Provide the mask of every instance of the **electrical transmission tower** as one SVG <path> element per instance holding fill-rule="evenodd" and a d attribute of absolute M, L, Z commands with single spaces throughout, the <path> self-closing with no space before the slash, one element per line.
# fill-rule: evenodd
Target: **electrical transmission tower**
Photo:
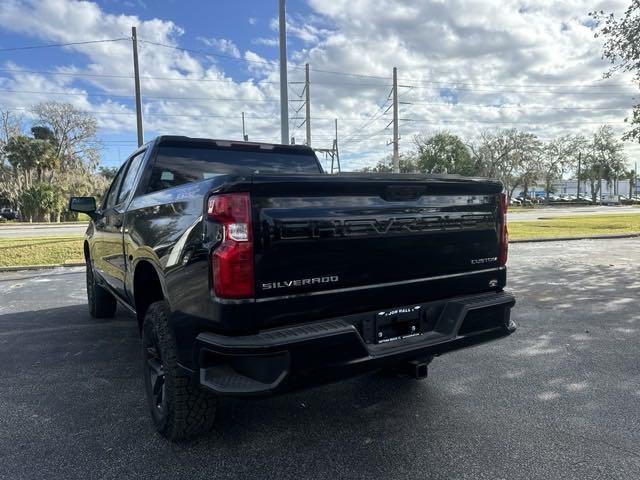
<path fill-rule="evenodd" d="M 314 148 L 314 152 L 323 153 L 327 157 L 331 158 L 331 162 L 330 173 L 333 174 L 335 169 L 339 173 L 341 172 L 341 168 L 340 161 L 338 143 L 338 120 L 334 118 L 335 136 L 333 140 L 332 146 L 333 147 L 329 149 L 325 148 Z"/>

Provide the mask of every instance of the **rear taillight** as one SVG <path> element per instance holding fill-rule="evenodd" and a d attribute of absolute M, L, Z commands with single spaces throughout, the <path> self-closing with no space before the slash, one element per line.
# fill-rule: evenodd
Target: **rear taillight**
<path fill-rule="evenodd" d="M 501 193 L 499 196 L 499 208 L 498 212 L 499 232 L 499 249 L 498 262 L 500 266 L 505 266 L 507 262 L 508 252 L 508 241 L 507 218 L 507 213 L 508 205 L 506 193 Z"/>
<path fill-rule="evenodd" d="M 248 193 L 230 193 L 211 196 L 208 200 L 207 213 L 209 218 L 222 224 L 223 230 L 223 240 L 213 252 L 211 259 L 212 265 L 213 289 L 215 296 L 223 298 L 248 298 L 254 296 L 254 257 L 252 237 L 251 207 L 250 198 Z"/>

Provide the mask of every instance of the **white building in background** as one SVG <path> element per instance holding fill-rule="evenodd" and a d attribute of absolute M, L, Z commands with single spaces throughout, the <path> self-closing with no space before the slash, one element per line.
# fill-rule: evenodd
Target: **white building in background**
<path fill-rule="evenodd" d="M 636 192 L 630 192 L 630 181 L 627 179 L 622 179 L 608 184 L 606 180 L 601 180 L 601 189 L 600 193 L 603 195 L 614 195 L 614 194 L 627 196 L 632 195 L 637 195 L 639 191 L 636 186 Z M 569 179 L 569 180 L 554 181 L 552 191 L 553 189 L 557 195 L 563 194 L 572 195 L 577 195 L 577 188 L 578 184 L 577 180 Z M 591 195 L 590 181 L 582 181 L 580 184 L 580 195 Z"/>
<path fill-rule="evenodd" d="M 616 182 L 616 186 L 614 183 L 608 184 L 606 180 L 601 180 L 601 195 L 615 195 L 613 194 L 628 196 L 630 195 L 630 183 L 628 179 L 621 179 Z M 557 195 L 576 195 L 578 183 L 576 179 L 570 179 L 553 182 L 551 190 Z M 580 196 L 591 196 L 590 181 L 580 181 Z M 537 185 L 529 189 L 529 196 L 542 195 L 546 194 L 544 185 Z M 636 187 L 636 192 L 631 192 L 632 196 L 640 194 L 640 188 Z M 515 196 L 523 191 L 516 189 Z"/>

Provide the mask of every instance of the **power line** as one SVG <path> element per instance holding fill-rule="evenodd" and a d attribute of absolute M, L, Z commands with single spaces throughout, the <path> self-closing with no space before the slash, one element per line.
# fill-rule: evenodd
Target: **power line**
<path fill-rule="evenodd" d="M 80 72 L 63 72 L 36 70 L 0 68 L 0 71 L 6 72 L 19 73 L 46 74 L 60 76 L 70 76 L 85 77 L 106 78 L 133 79 L 132 75 L 101 74 L 97 74 Z M 190 78 L 170 77 L 140 76 L 141 79 L 177 81 L 213 82 L 220 83 L 228 83 L 233 84 L 234 80 L 230 78 L 226 79 Z M 261 80 L 259 81 L 253 81 L 250 83 L 259 84 L 277 84 L 280 82 L 274 81 Z"/>
<path fill-rule="evenodd" d="M 139 39 L 139 42 L 147 44 L 175 50 L 227 59 L 229 60 L 273 66 L 277 66 L 279 64 L 275 61 L 257 60 L 253 60 L 201 49 L 195 49 L 166 44 L 149 40 Z M 129 41 L 130 37 L 121 37 L 117 38 L 52 44 L 45 44 L 3 48 L 0 48 L 0 52 L 16 51 L 47 48 L 75 46 L 123 41 Z M 362 78 L 368 78 L 382 80 L 388 80 L 387 76 L 374 75 L 359 73 L 352 73 L 339 71 L 311 68 L 312 72 L 334 75 Z M 305 68 L 304 64 L 288 64 L 292 68 L 301 69 Z M 112 75 L 107 75 L 111 77 L 122 78 L 133 78 L 128 76 Z M 431 83 L 448 83 L 432 81 Z M 58 72 L 46 72 L 51 73 L 62 74 Z M 448 82 L 454 84 L 459 82 Z M 408 79 L 410 82 L 415 80 Z M 425 81 L 416 81 L 419 83 Z"/>
<path fill-rule="evenodd" d="M 385 127 L 381 129 L 374 132 L 370 134 L 362 134 L 356 135 L 351 137 L 348 144 L 351 145 L 379 136 L 382 137 L 388 137 L 389 134 L 387 133 L 388 127 Z M 347 142 L 342 142 L 343 149 L 346 143 Z"/>
<path fill-rule="evenodd" d="M 278 67 L 278 62 L 273 61 L 257 60 L 246 59 L 246 58 L 227 55 L 200 49 L 194 49 L 176 46 L 163 43 L 140 39 L 139 41 L 143 43 L 184 52 L 193 53 L 221 58 L 223 58 L 234 61 L 267 65 L 274 67 Z M 300 68 L 295 65 L 289 65 L 294 68 Z"/>
<path fill-rule="evenodd" d="M 149 96 L 145 95 L 145 99 L 168 100 L 190 100 L 235 101 L 249 102 L 262 103 L 278 103 L 278 100 L 262 99 L 233 98 L 217 97 L 176 97 L 154 96 Z M 60 92 L 38 91 L 8 90 L 0 89 L 0 92 L 18 93 L 27 94 L 67 95 L 74 96 L 99 97 L 123 98 L 134 99 L 133 95 L 100 94 L 87 93 L 81 92 Z"/>
<path fill-rule="evenodd" d="M 480 86 L 494 86 L 520 88 L 601 88 L 605 88 L 614 86 L 625 87 L 633 87 L 633 84 L 614 83 L 616 84 L 610 83 L 598 85 L 590 84 L 518 84 L 485 83 L 479 82 L 442 81 L 430 80 L 422 80 L 406 78 L 400 79 L 397 80 L 404 82 L 408 82 L 417 85 L 439 84 L 446 85 Z"/>
<path fill-rule="evenodd" d="M 479 93 L 492 93 L 497 94 L 504 93 L 527 94 L 570 95 L 604 95 L 627 96 L 634 95 L 630 91 L 629 93 L 610 91 L 577 91 L 531 90 L 517 91 L 519 90 L 489 89 L 480 89 L 454 86 L 446 89 L 451 91 L 452 95 L 460 91 L 465 91 Z M 398 86 L 409 88 L 420 89 L 433 89 L 439 87 L 430 86 L 410 85 L 406 84 Z M 444 88 L 440 88 L 441 91 Z"/>
<path fill-rule="evenodd" d="M 85 41 L 53 44 L 47 44 L 24 46 L 18 47 L 0 48 L 0 52 L 16 51 L 38 49 L 47 48 L 62 47 L 83 45 L 116 42 L 125 40 L 129 41 L 131 39 L 127 37 L 120 37 L 120 38 Z"/>
<path fill-rule="evenodd" d="M 476 104 L 464 102 L 453 103 L 433 102 L 417 102 L 413 101 L 411 105 L 426 105 L 430 106 L 453 107 L 462 106 L 486 108 L 507 109 L 511 108 L 516 109 L 522 108 L 529 109 L 556 110 L 628 110 L 633 107 L 575 107 L 571 106 L 565 107 L 553 107 L 549 106 L 532 104 L 533 105 L 525 104 L 503 104 L 499 105 L 485 104 Z"/>
<path fill-rule="evenodd" d="M 614 110 L 625 111 L 633 107 L 586 107 L 564 106 L 555 107 L 543 105 L 529 104 L 503 104 L 499 105 L 470 103 L 464 102 L 453 103 L 433 102 L 418 102 L 412 101 L 411 105 L 419 105 L 441 107 L 472 107 L 502 109 L 557 110 Z M 145 99 L 159 100 L 204 101 L 210 100 L 221 101 L 237 101 L 257 103 L 278 103 L 280 100 L 272 99 L 260 99 L 213 97 L 177 97 L 145 95 Z M 0 89 L 0 92 L 37 95 L 38 94 L 75 96 L 118 98 L 133 99 L 133 95 L 104 94 L 80 92 L 59 92 L 5 89 Z M 334 117 L 314 117 L 320 120 L 329 120 L 333 121 Z M 340 120 L 358 120 L 361 118 L 342 118 Z M 291 89 L 291 92 L 300 97 L 300 95 Z M 292 117 L 292 119 L 297 119 L 297 117 Z M 300 109 L 297 106 L 295 110 Z"/>
<path fill-rule="evenodd" d="M 450 123 L 453 124 L 513 124 L 536 125 L 544 126 L 547 125 L 575 125 L 596 124 L 600 125 L 604 124 L 613 125 L 622 125 L 627 124 L 624 122 L 578 122 L 554 121 L 550 122 L 541 120 L 532 122 L 524 121 L 503 121 L 481 120 L 465 120 L 461 121 L 455 120 L 442 119 L 436 122 L 430 120 L 401 118 L 400 121 L 430 124 Z"/>
<path fill-rule="evenodd" d="M 590 91 L 570 92 L 549 90 L 545 91 L 493 90 L 489 89 L 461 88 L 456 87 L 457 83 L 451 83 L 453 92 L 464 91 L 479 93 L 551 94 L 560 95 L 610 95 L 629 96 L 633 93 L 605 91 Z M 77 72 L 62 72 L 42 70 L 0 68 L 1 72 L 16 73 L 43 74 L 48 75 L 76 77 L 101 78 L 134 79 L 132 75 L 104 74 Z M 225 83 L 232 84 L 237 83 L 232 79 L 189 78 L 185 77 L 161 77 L 145 75 L 141 75 L 140 79 L 172 81 Z M 326 85 L 370 87 L 391 87 L 390 83 L 346 83 L 348 82 L 314 80 L 314 84 Z M 375 78 L 384 78 L 359 74 L 310 69 L 311 71 L 331 74 Z M 438 87 L 419 85 L 401 84 L 398 88 L 421 89 L 433 89 Z M 280 82 L 268 80 L 251 80 L 250 84 L 277 84 Z M 529 88 L 525 85 L 520 88 Z M 237 82 L 242 83 L 250 80 Z M 493 84 L 483 84 L 489 86 Z M 494 84 L 498 86 L 502 84 Z"/>
<path fill-rule="evenodd" d="M 238 61 L 242 62 L 260 64 L 277 67 L 279 62 L 262 60 L 253 60 L 245 58 L 232 56 L 204 50 L 200 49 L 193 49 L 171 45 L 163 43 L 146 40 L 139 40 L 141 42 L 153 45 L 185 52 L 194 53 L 228 59 L 234 61 Z M 370 78 L 388 80 L 388 77 L 363 74 L 342 72 L 319 69 L 311 68 L 311 71 L 319 73 L 365 78 Z M 304 70 L 305 68 L 304 64 L 294 64 L 288 63 L 288 67 L 298 69 Z"/>
<path fill-rule="evenodd" d="M 145 116 L 156 117 L 174 117 L 197 118 L 213 118 L 236 119 L 235 115 L 190 114 L 173 114 L 158 112 L 145 112 Z M 77 112 L 98 115 L 135 115 L 135 112 L 122 112 L 124 111 L 117 112 L 99 111 L 81 110 Z M 25 111 L 29 111 L 29 109 L 25 107 L 8 108 L 1 106 L 0 107 L 6 111 L 12 111 L 16 112 Z M 278 117 L 274 116 L 250 116 L 252 117 L 245 116 L 245 118 L 272 120 Z"/>
<path fill-rule="evenodd" d="M 606 84 L 602 85 L 576 84 L 509 84 L 431 80 L 424 80 L 412 78 L 402 78 L 398 81 L 414 83 L 410 87 L 415 88 L 419 85 L 450 85 L 459 90 L 458 86 L 483 86 L 521 88 L 597 88 L 617 86 L 624 87 L 631 87 L 631 84 Z M 153 41 L 140 39 L 139 42 L 170 49 L 222 58 L 234 61 L 277 66 L 277 61 L 255 60 L 223 54 L 206 50 L 181 47 Z M 36 49 L 75 46 L 123 41 L 129 41 L 130 37 L 121 37 L 117 38 L 63 43 L 33 45 L 14 47 L 0 48 L 0 52 L 18 51 Z M 374 75 L 361 73 L 353 73 L 340 71 L 311 68 L 313 72 L 333 75 L 382 80 L 388 80 L 387 76 Z M 291 68 L 301 69 L 305 68 L 304 64 L 289 64 Z M 112 75 L 100 75 L 121 78 L 133 78 L 128 76 Z M 46 72 L 48 73 L 63 74 L 59 72 Z M 443 74 L 444 71 L 435 70 Z M 176 78 L 174 80 L 185 80 Z"/>
<path fill-rule="evenodd" d="M 348 142 L 351 136 L 361 130 L 365 128 L 372 123 L 383 116 L 387 112 L 383 110 L 389 101 L 393 90 L 393 88 L 386 96 L 384 100 L 376 111 L 360 126 L 354 129 L 342 138 L 342 142 L 343 146 L 346 142 Z"/>
<path fill-rule="evenodd" d="M 104 74 L 77 72 L 64 72 L 43 70 L 0 68 L 0 72 L 17 73 L 42 74 L 46 75 L 97 78 L 133 79 L 134 77 L 130 75 Z M 207 82 L 220 83 L 234 83 L 234 80 L 230 78 L 226 79 L 195 78 L 181 77 L 166 77 L 148 76 L 140 75 L 141 79 L 176 81 Z M 371 87 L 390 87 L 391 83 L 370 83 L 352 82 L 330 81 L 314 81 L 314 84 L 346 86 Z M 251 80 L 251 84 L 279 84 L 279 81 L 265 80 Z M 290 84 L 304 83 L 303 82 L 291 81 Z M 240 84 L 249 80 L 239 81 Z"/>

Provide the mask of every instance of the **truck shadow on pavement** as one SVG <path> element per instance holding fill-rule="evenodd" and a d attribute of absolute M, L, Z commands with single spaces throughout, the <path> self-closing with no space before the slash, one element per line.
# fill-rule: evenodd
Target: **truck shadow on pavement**
<path fill-rule="evenodd" d="M 73 452 L 78 476 L 84 476 L 91 465 L 106 464 L 104 468 L 128 470 L 147 463 L 173 473 L 170 477 L 179 478 L 187 471 L 197 479 L 205 471 L 219 479 L 245 471 L 236 478 L 247 478 L 266 467 L 275 469 L 274 474 L 257 478 L 283 478 L 276 471 L 284 466 L 295 469 L 297 478 L 310 456 L 320 461 L 312 452 L 333 450 L 334 462 L 342 463 L 347 445 L 350 461 L 383 440 L 387 441 L 390 430 L 400 430 L 409 401 L 416 413 L 409 414 L 412 419 L 420 417 L 418 402 L 431 403 L 428 384 L 406 379 L 373 375 L 356 378 L 345 382 L 266 399 L 223 399 L 220 404 L 215 429 L 211 434 L 187 443 L 175 445 L 163 440 L 153 431 L 145 403 L 140 372 L 139 338 L 134 317 L 120 311 L 114 320 L 96 320 L 89 317 L 86 304 L 0 315 L 0 360 L 4 373 L 0 382 L 0 409 L 10 412 L 3 423 L 0 447 L 8 460 L 0 470 L 30 465 L 44 475 L 57 476 L 62 460 Z M 302 475 L 317 478 L 325 467 L 315 466 Z M 198 459 L 199 469 L 185 468 L 186 458 Z M 136 464 L 123 466 L 120 459 L 136 454 Z M 19 471 L 9 470 L 6 478 L 20 478 Z M 239 447 L 247 450 L 241 459 L 237 456 Z M 389 457 L 385 462 L 390 468 L 395 460 Z M 33 477 L 24 469 L 24 477 Z"/>

